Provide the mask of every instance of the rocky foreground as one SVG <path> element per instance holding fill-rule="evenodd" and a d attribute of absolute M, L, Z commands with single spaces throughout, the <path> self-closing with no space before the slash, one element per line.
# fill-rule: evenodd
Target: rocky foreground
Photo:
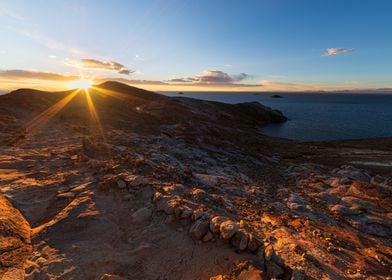
<path fill-rule="evenodd" d="M 30 90 L 19 90 L 0 97 L 0 279 L 273 279 L 392 279 L 392 139 L 320 143 L 299 143 L 258 135 L 257 128 L 270 122 L 282 122 L 287 119 L 280 113 L 256 103 L 249 103 L 232 105 L 177 97 L 171 98 L 112 82 L 108 82 L 89 90 L 89 95 L 82 91 L 50 93 Z"/>

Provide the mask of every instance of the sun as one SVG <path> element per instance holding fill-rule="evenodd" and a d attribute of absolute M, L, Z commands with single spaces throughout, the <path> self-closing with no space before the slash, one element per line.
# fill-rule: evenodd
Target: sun
<path fill-rule="evenodd" d="M 75 88 L 82 89 L 87 89 L 91 87 L 93 83 L 91 80 L 85 79 L 82 79 L 74 81 L 68 83 L 68 86 L 73 89 Z"/>

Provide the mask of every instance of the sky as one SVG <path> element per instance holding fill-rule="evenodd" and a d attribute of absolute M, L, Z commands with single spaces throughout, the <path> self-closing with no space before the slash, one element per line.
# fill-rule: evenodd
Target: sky
<path fill-rule="evenodd" d="M 50 90 L 61 90 L 69 88 L 72 81 L 82 79 L 90 79 L 97 83 L 107 80 L 115 80 L 155 91 L 299 91 L 392 88 L 392 1 L 388 0 L 240 0 L 235 1 L 225 0 L 129 0 L 125 1 L 71 0 L 64 1 L 56 0 L 0 0 L 0 92 L 23 87 L 31 87 Z"/>

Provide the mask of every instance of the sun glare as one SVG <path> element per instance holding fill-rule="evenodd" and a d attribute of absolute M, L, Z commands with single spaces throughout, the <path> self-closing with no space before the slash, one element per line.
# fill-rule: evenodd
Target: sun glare
<path fill-rule="evenodd" d="M 92 85 L 92 81 L 90 80 L 84 79 L 80 79 L 80 80 L 69 82 L 68 86 L 73 89 L 77 88 L 80 89 L 87 89 L 91 87 Z"/>

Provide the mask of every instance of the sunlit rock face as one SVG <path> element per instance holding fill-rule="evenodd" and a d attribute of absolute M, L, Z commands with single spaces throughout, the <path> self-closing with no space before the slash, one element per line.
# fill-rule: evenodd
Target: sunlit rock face
<path fill-rule="evenodd" d="M 30 226 L 19 211 L 13 207 L 13 205 L 4 197 L 0 194 L 0 275 L 1 279 L 22 279 L 25 273 L 24 269 L 24 265 L 27 259 L 31 256 L 32 250 L 30 235 Z M 9 174 L 7 175 L 11 176 L 14 174 Z"/>

